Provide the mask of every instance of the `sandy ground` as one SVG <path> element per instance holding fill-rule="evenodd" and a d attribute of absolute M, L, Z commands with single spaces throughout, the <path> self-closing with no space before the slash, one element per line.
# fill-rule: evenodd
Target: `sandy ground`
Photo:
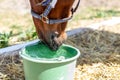
<path fill-rule="evenodd" d="M 1 7 L 0 12 L 6 12 L 8 10 L 17 11 L 19 13 L 26 13 L 30 8 L 29 1 L 27 0 L 19 0 L 21 1 L 15 0 L 2 0 L 4 1 L 0 1 L 0 9 Z"/>
<path fill-rule="evenodd" d="M 21 1 L 15 0 L 0 0 L 0 8 L 1 6 L 0 12 L 4 11 L 9 9 L 19 11 L 19 12 L 24 11 L 30 9 L 29 0 L 19 0 Z M 120 4 L 119 6 L 120 1 L 118 0 L 97 0 L 99 1 L 95 0 L 81 0 L 80 7 L 79 5 L 79 10 L 83 8 L 84 9 L 86 7 L 98 7 L 113 8 L 120 8 Z"/>

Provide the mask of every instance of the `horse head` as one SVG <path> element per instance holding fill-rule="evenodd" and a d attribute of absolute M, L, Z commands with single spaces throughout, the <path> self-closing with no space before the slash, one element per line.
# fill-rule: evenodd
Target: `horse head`
<path fill-rule="evenodd" d="M 40 39 L 48 45 L 51 49 L 56 50 L 57 50 L 62 43 L 67 39 L 67 36 L 65 32 L 65 29 L 67 25 L 69 19 L 70 20 L 72 17 L 73 11 L 70 10 L 72 10 L 72 6 L 75 0 L 30 0 L 31 8 L 33 19 L 39 39 Z"/>

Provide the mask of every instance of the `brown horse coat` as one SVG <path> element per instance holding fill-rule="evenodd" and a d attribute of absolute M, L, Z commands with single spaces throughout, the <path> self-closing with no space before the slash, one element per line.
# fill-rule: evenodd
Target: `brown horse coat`
<path fill-rule="evenodd" d="M 56 24 L 49 24 L 45 23 L 39 19 L 33 17 L 33 19 L 36 29 L 38 36 L 38 37 L 48 45 L 50 45 L 48 46 L 54 50 L 57 50 L 59 46 L 63 43 L 64 40 L 66 40 L 67 36 L 66 37 L 65 29 L 67 25 L 67 22 L 60 23 Z M 50 19 L 60 19 L 69 17 L 71 13 L 72 6 L 75 0 L 58 0 L 56 6 L 55 4 L 55 8 L 52 9 L 47 17 Z M 44 0 L 30 0 L 31 8 L 32 10 L 38 14 L 42 14 L 44 11 L 46 7 L 47 6 L 36 5 L 42 1 Z"/>

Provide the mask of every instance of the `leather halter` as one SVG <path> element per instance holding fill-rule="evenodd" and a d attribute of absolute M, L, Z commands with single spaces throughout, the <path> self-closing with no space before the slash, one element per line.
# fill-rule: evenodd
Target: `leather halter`
<path fill-rule="evenodd" d="M 38 5 L 46 6 L 47 4 L 47 6 L 44 12 L 41 14 L 40 15 L 36 13 L 32 10 L 31 11 L 32 16 L 35 18 L 39 19 L 45 23 L 49 24 L 53 24 L 62 23 L 67 21 L 71 19 L 72 19 L 74 12 L 76 12 L 77 9 L 79 5 L 80 1 L 81 0 L 78 0 L 78 2 L 75 8 L 74 9 L 72 8 L 71 12 L 72 12 L 71 16 L 66 18 L 60 19 L 50 19 L 47 17 L 53 7 L 54 9 L 57 2 L 57 0 L 43 0 L 42 2 L 37 4 Z"/>

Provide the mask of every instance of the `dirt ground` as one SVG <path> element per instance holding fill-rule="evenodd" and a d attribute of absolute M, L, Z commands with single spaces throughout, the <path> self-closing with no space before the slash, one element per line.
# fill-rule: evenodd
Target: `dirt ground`
<path fill-rule="evenodd" d="M 81 0 L 79 8 L 79 10 L 83 8 L 83 9 L 87 7 L 98 7 L 113 8 L 120 8 L 120 4 L 119 6 L 120 1 L 118 0 Z M 26 12 L 29 8 L 30 10 L 29 0 L 20 0 L 19 2 L 16 0 L 0 0 L 0 8 L 1 6 L 0 12 L 4 11 L 9 9 L 14 10 L 21 12 L 21 10 L 25 11 L 26 9 Z M 76 1 L 77 3 L 77 0 Z"/>
<path fill-rule="evenodd" d="M 81 0 L 81 4 L 80 7 L 99 7 L 112 8 L 120 8 L 120 4 L 119 6 L 120 1 L 118 0 Z"/>

